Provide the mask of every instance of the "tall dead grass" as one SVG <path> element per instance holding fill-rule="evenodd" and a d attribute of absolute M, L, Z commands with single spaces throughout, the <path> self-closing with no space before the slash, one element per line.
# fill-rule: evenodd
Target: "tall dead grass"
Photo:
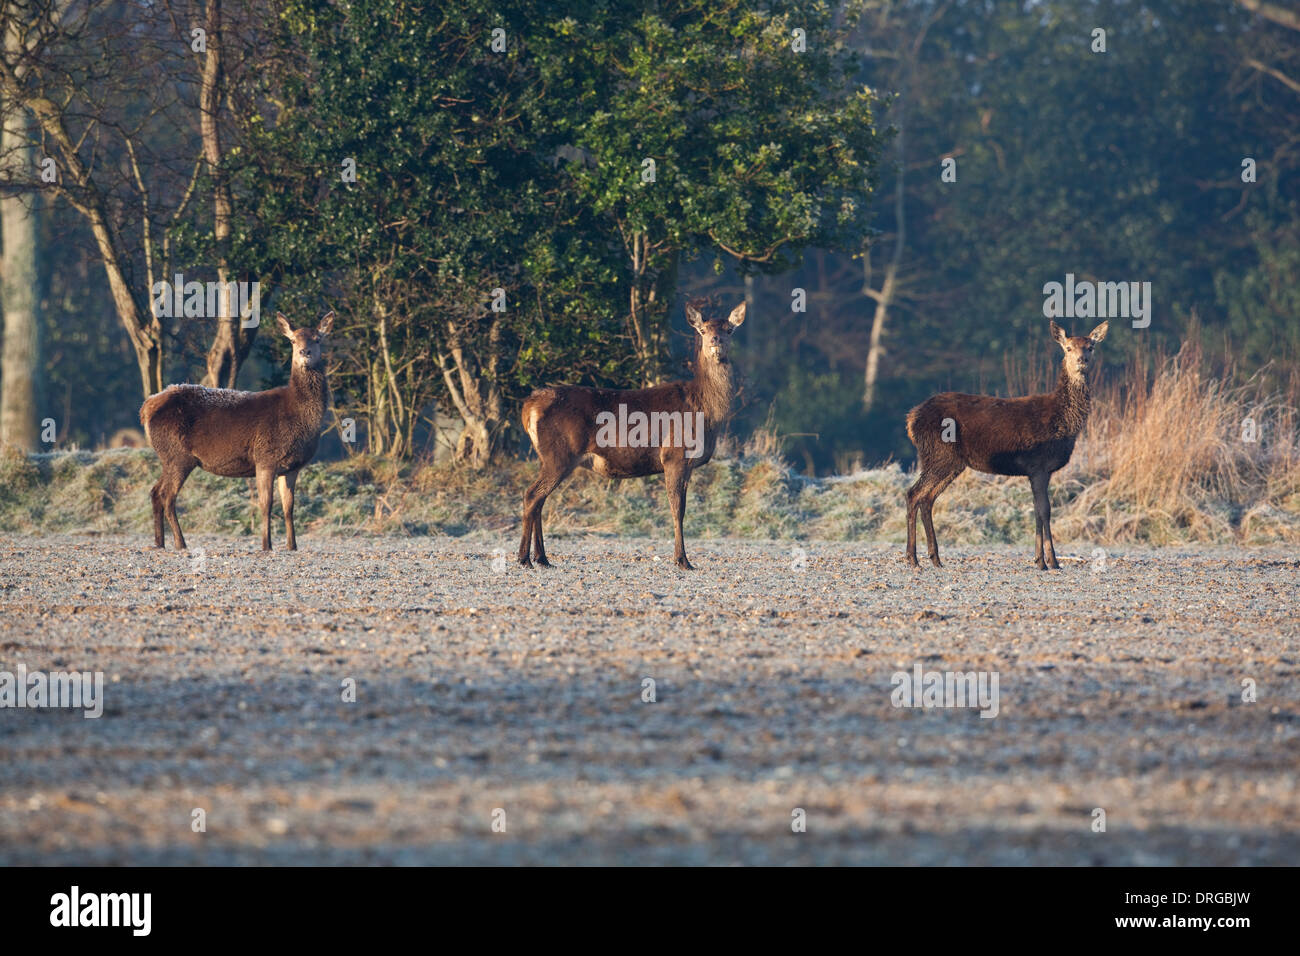
<path fill-rule="evenodd" d="M 1173 357 L 1144 356 L 1123 369 L 1110 370 L 1096 387 L 1092 412 L 1070 463 L 1052 484 L 1057 546 L 1192 543 L 1300 543 L 1300 371 L 1272 368 L 1247 379 L 1228 369 L 1214 369 L 1191 344 Z M 895 464 L 836 478 L 801 478 L 781 455 L 783 439 L 769 424 L 740 440 L 733 438 L 690 483 L 687 535 L 901 541 L 905 535 L 905 490 L 914 479 Z M 479 473 L 449 465 L 355 457 L 306 467 L 299 481 L 298 524 L 306 534 L 483 534 L 509 547 L 518 525 L 523 490 L 536 478 L 535 461 L 508 461 Z M 158 473 L 153 451 L 123 449 L 104 453 L 0 454 L 0 532 L 28 533 L 91 531 L 138 534 L 147 541 L 149 519 L 148 489 Z M 581 471 L 547 500 L 547 532 L 663 536 L 672 530 L 661 478 L 614 483 Z M 939 500 L 940 533 L 949 545 L 1033 541 L 1033 513 L 1028 481 L 967 473 Z M 246 484 L 196 472 L 181 501 L 187 532 L 255 535 Z M 1021 364 L 1009 393 L 1024 394 L 1052 387 L 1056 370 L 1040 352 L 1040 364 Z"/>
<path fill-rule="evenodd" d="M 1062 472 L 1060 491 L 1067 498 L 1058 514 L 1062 531 L 1108 542 L 1144 541 L 1155 543 L 1251 538 L 1259 518 L 1268 516 L 1268 538 L 1291 537 L 1278 526 L 1276 511 L 1295 512 L 1300 494 L 1300 416 L 1297 412 L 1300 383 L 1293 369 L 1283 389 L 1269 369 L 1242 382 L 1231 368 L 1212 374 L 1200 349 L 1190 341 L 1178 354 L 1157 362 L 1153 374 L 1140 362 L 1094 397 L 1092 412 L 1070 465 Z"/>

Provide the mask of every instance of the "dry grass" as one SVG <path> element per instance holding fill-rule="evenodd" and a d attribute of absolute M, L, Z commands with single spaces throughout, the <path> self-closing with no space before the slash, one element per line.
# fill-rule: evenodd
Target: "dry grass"
<path fill-rule="evenodd" d="M 1065 500 L 1061 528 L 1110 542 L 1218 541 L 1253 537 L 1267 525 L 1266 538 L 1273 536 L 1278 522 L 1259 520 L 1276 511 L 1295 513 L 1300 485 L 1300 418 L 1297 414 L 1294 375 L 1286 395 L 1271 391 L 1263 375 L 1235 384 L 1232 370 L 1212 377 L 1200 352 L 1192 345 L 1160 364 L 1150 382 L 1139 371 L 1099 395 L 1073 461 L 1061 475 Z M 1291 539 L 1296 529 L 1283 527 L 1284 537 Z"/>
<path fill-rule="evenodd" d="M 1300 540 L 1300 377 L 1293 371 L 1280 389 L 1273 369 L 1241 381 L 1231 368 L 1213 374 L 1200 350 L 1191 343 L 1175 356 L 1135 363 L 1094 395 L 1091 414 L 1071 461 L 1052 481 L 1053 531 L 1058 540 L 1085 540 L 1098 544 L 1200 542 L 1262 543 Z M 940 500 L 936 510 L 947 526 L 957 522 L 959 542 L 971 515 L 987 512 L 991 490 L 1026 510 L 1025 534 L 1029 534 L 1031 498 L 1024 478 L 992 478 L 967 472 Z M 1018 380 L 1014 394 L 1044 389 L 1043 373 L 1035 387 Z"/>
<path fill-rule="evenodd" d="M 1171 358 L 1130 369 L 1096 394 L 1091 417 L 1071 463 L 1053 481 L 1054 531 L 1058 544 L 1079 546 L 1189 542 L 1259 544 L 1300 540 L 1300 377 L 1237 380 L 1231 370 L 1212 375 L 1201 355 L 1190 348 Z M 686 533 L 694 537 L 901 541 L 905 537 L 904 494 L 913 477 L 894 464 L 840 477 L 810 480 L 797 474 L 779 457 L 780 437 L 762 428 L 742 444 L 733 440 L 691 481 Z M 478 473 L 448 465 L 404 463 L 361 456 L 305 469 L 299 483 L 298 524 L 307 534 L 482 534 L 504 542 L 517 531 L 522 491 L 535 476 L 536 461 L 514 461 Z M 118 449 L 114 451 L 0 456 L 0 530 L 150 533 L 149 489 L 158 466 L 152 451 Z M 547 501 L 546 528 L 556 534 L 666 535 L 671 529 L 661 478 L 612 483 L 581 470 Z M 1027 481 L 966 473 L 939 499 L 936 516 L 944 545 L 1032 541 L 1032 504 Z M 187 533 L 253 534 L 253 512 L 246 483 L 195 472 L 179 500 Z"/>

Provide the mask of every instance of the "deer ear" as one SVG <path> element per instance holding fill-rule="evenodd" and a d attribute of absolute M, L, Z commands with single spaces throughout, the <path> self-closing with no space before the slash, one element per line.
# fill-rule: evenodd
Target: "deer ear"
<path fill-rule="evenodd" d="M 728 322 L 733 329 L 738 327 L 744 322 L 746 311 L 746 303 L 742 301 L 731 313 L 728 318 Z"/>
<path fill-rule="evenodd" d="M 1100 343 L 1106 336 L 1108 329 L 1108 322 L 1103 322 L 1090 333 L 1089 338 L 1095 343 Z"/>
<path fill-rule="evenodd" d="M 281 334 L 288 338 L 293 338 L 293 329 L 286 316 L 281 312 L 276 312 L 276 324 Z"/>
<path fill-rule="evenodd" d="M 317 330 L 321 335 L 325 335 L 329 333 L 332 327 L 335 317 L 335 313 L 331 310 L 322 318 L 318 324 Z"/>
<path fill-rule="evenodd" d="M 1059 325 L 1053 321 L 1050 325 L 1050 333 L 1053 340 L 1064 347 L 1065 341 L 1067 337 L 1065 333 Z"/>
<path fill-rule="evenodd" d="M 699 310 L 688 303 L 685 310 L 688 322 L 693 328 L 700 329 L 703 325 L 703 319 Z"/>

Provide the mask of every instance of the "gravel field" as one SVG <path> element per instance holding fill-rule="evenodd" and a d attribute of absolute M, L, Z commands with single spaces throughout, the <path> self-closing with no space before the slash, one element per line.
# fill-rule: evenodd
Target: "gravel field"
<path fill-rule="evenodd" d="M 255 539 L 194 535 L 189 553 L 152 551 L 145 536 L 13 538 L 0 542 L 0 671 L 103 671 L 103 717 L 66 709 L 0 709 L 0 864 L 511 863 L 550 864 L 1294 864 L 1300 861 L 1300 563 L 1288 549 L 1061 547 L 1061 572 L 1036 572 L 1031 547 L 946 549 L 946 569 L 907 570 L 900 545 L 688 541 L 693 574 L 671 566 L 671 541 L 572 536 L 547 540 L 555 568 L 524 571 L 511 560 L 516 541 L 505 533 L 454 538 L 300 538 L 301 551 L 260 553 Z M 892 674 L 924 669 L 997 675 L 998 715 L 986 720 L 975 707 L 896 708 Z M 207 815 L 204 833 L 191 826 L 196 808 Z M 1094 832 L 1095 808 L 1105 810 L 1105 832 Z M 1259 699 L 1242 701 L 1247 678 Z"/>

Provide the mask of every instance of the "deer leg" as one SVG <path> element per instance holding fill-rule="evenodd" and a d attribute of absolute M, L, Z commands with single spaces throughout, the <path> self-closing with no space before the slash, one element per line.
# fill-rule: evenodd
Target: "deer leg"
<path fill-rule="evenodd" d="M 1045 524 L 1046 552 L 1047 564 L 1050 569 L 1059 570 L 1060 566 L 1054 550 L 1054 544 L 1050 527 L 1050 502 L 1048 503 L 1049 518 Z"/>
<path fill-rule="evenodd" d="M 942 567 L 938 552 L 937 537 L 933 527 L 932 514 L 933 499 L 927 496 L 920 502 L 919 509 L 926 536 L 928 554 L 932 564 L 936 567 Z"/>
<path fill-rule="evenodd" d="M 665 470 L 665 481 L 668 487 L 670 504 L 674 523 L 675 562 L 680 569 L 687 570 L 694 569 L 687 558 L 684 547 L 683 527 L 686 499 L 687 484 L 689 480 L 689 471 L 683 465 Z"/>
<path fill-rule="evenodd" d="M 1049 474 L 1031 476 L 1031 486 L 1033 490 L 1036 519 L 1039 529 L 1038 543 L 1036 557 L 1036 566 L 1042 570 L 1059 568 L 1052 544 L 1050 526 L 1050 498 L 1048 492 Z"/>
<path fill-rule="evenodd" d="M 175 545 L 179 551 L 187 548 L 181 529 L 175 507 L 175 502 L 180 490 L 190 473 L 196 465 L 198 461 L 192 461 L 165 469 L 163 478 L 160 480 L 162 504 L 169 525 L 172 531 Z"/>
<path fill-rule="evenodd" d="M 296 541 L 293 520 L 294 492 L 298 473 L 296 469 L 279 477 L 280 493 L 286 528 L 286 545 L 289 550 L 296 550 Z"/>
<path fill-rule="evenodd" d="M 262 526 L 262 550 L 267 551 L 271 550 L 271 511 L 275 474 L 274 469 L 262 466 L 256 466 L 256 482 Z"/>
<path fill-rule="evenodd" d="M 163 481 L 161 477 L 158 482 L 152 487 L 150 494 L 153 512 L 155 547 L 160 549 L 165 548 L 164 537 L 164 505 L 162 495 Z"/>
<path fill-rule="evenodd" d="M 948 487 L 965 468 L 962 466 L 948 473 L 933 483 L 920 502 L 921 519 L 924 525 L 927 541 L 929 558 L 935 567 L 942 567 L 938 552 L 937 536 L 933 527 L 932 514 L 933 505 L 938 496 Z"/>
<path fill-rule="evenodd" d="M 524 495 L 522 512 L 523 526 L 521 541 L 518 554 L 518 563 L 524 567 L 532 567 L 531 553 L 532 535 L 532 503 L 542 484 L 540 476 L 526 491 Z"/>
<path fill-rule="evenodd" d="M 916 530 L 917 512 L 920 499 L 920 492 L 926 479 L 924 471 L 907 493 L 907 535 L 906 562 L 913 567 L 919 567 L 916 551 Z"/>
<path fill-rule="evenodd" d="M 544 500 L 538 506 L 532 525 L 534 550 L 536 564 L 541 567 L 551 567 L 550 563 L 545 554 L 542 526 L 542 511 L 544 504 Z"/>
<path fill-rule="evenodd" d="M 1040 569 L 1044 567 L 1043 536 L 1043 526 L 1041 513 L 1038 506 L 1038 494 L 1034 478 L 1030 476 L 1031 491 L 1033 492 L 1034 500 L 1035 542 L 1035 558 L 1036 564 Z"/>
<path fill-rule="evenodd" d="M 1055 553 L 1050 521 L 1051 517 L 1050 490 L 1049 492 L 1050 475 L 1046 475 L 1043 481 L 1043 495 L 1045 516 L 1043 520 L 1043 529 L 1047 562 L 1049 568 L 1059 570 L 1060 566 Z"/>
<path fill-rule="evenodd" d="M 535 545 L 537 564 L 544 567 L 550 566 L 544 550 L 541 513 L 547 497 L 570 475 L 576 465 L 576 461 L 571 461 L 560 470 L 543 462 L 541 475 L 525 494 L 523 515 L 524 523 L 518 559 L 521 566 L 531 567 L 533 562 L 530 557 L 530 543 Z"/>
<path fill-rule="evenodd" d="M 246 479 L 249 496 L 249 502 L 252 513 L 252 522 L 251 526 L 255 531 L 260 515 L 260 507 L 258 496 L 257 482 L 254 476 Z"/>
<path fill-rule="evenodd" d="M 542 513 L 546 501 L 549 496 L 561 483 L 567 479 L 577 465 L 576 461 L 571 461 L 553 478 L 545 481 L 539 491 L 532 508 L 532 526 L 534 546 L 534 557 L 538 566 L 543 567 L 551 567 L 550 563 L 546 555 L 544 545 Z"/>

